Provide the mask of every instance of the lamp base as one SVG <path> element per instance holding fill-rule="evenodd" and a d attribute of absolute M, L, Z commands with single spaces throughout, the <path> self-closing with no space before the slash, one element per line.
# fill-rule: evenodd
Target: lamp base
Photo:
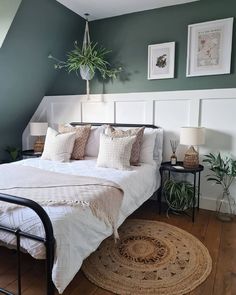
<path fill-rule="evenodd" d="M 37 153 L 42 153 L 44 148 L 44 142 L 42 138 L 43 137 L 38 137 L 34 144 L 34 152 Z"/>
<path fill-rule="evenodd" d="M 199 153 L 195 150 L 193 146 L 191 146 L 186 152 L 184 158 L 183 164 L 184 168 L 191 169 L 198 168 L 199 166 Z"/>

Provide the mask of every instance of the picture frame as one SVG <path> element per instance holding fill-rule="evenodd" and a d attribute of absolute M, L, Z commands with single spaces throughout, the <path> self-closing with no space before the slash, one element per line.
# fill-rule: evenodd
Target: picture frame
<path fill-rule="evenodd" d="M 157 79 L 165 79 L 174 78 L 175 60 L 175 42 L 168 42 L 166 43 L 150 45 L 148 47 L 148 80 Z"/>
<path fill-rule="evenodd" d="M 228 18 L 224 19 L 194 24 L 188 26 L 188 34 L 187 57 L 187 64 L 186 75 L 187 77 L 202 76 L 213 75 L 230 74 L 231 70 L 232 43 L 233 29 L 233 24 L 234 18 Z"/>

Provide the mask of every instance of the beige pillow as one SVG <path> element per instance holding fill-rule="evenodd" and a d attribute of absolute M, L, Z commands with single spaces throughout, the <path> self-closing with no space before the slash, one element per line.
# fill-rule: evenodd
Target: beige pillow
<path fill-rule="evenodd" d="M 70 160 L 72 151 L 74 146 L 75 138 L 76 134 L 75 132 L 63 134 L 58 133 L 57 131 L 49 127 L 47 131 L 45 143 L 44 148 L 44 150 L 41 158 L 46 160 L 50 160 L 63 162 L 67 162 Z"/>
<path fill-rule="evenodd" d="M 113 138 L 104 134 L 100 134 L 100 144 L 98 157 L 97 161 L 97 165 L 98 167 L 102 167 L 113 168 L 121 170 L 129 170 L 130 168 L 130 158 L 131 154 L 132 146 L 136 138 L 136 136 L 117 138 Z"/>
<path fill-rule="evenodd" d="M 90 133 L 91 125 L 79 126 L 61 125 L 59 125 L 59 132 L 62 133 L 74 132 L 76 133 L 76 137 L 74 146 L 71 158 L 75 160 L 80 160 L 84 159 L 85 154 L 85 150 L 88 138 Z"/>
<path fill-rule="evenodd" d="M 138 128 L 134 128 L 126 130 L 116 129 L 109 125 L 104 133 L 114 138 L 121 137 L 136 136 L 136 140 L 135 140 L 133 145 L 132 148 L 130 161 L 131 165 L 135 165 L 135 166 L 139 165 L 140 154 L 143 136 L 145 127 Z"/>

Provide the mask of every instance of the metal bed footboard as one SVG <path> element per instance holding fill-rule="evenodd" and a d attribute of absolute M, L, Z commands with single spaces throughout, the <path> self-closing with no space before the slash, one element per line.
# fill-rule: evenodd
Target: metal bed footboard
<path fill-rule="evenodd" d="M 11 228 L 0 224 L 0 230 L 16 235 L 17 266 L 18 295 L 22 295 L 21 280 L 21 260 L 20 241 L 21 237 L 31 239 L 42 243 L 45 245 L 46 253 L 46 290 L 45 295 L 54 295 L 54 286 L 52 280 L 52 270 L 54 258 L 54 251 L 55 241 L 52 224 L 50 219 L 48 215 L 42 207 L 37 203 L 33 201 L 28 199 L 0 193 L 0 201 L 11 203 L 27 207 L 33 210 L 39 217 L 44 227 L 45 232 L 45 236 L 44 238 L 34 235 L 28 233 L 23 231 L 19 228 Z M 0 293 L 8 295 L 15 295 L 13 293 L 7 290 L 0 287 Z"/>

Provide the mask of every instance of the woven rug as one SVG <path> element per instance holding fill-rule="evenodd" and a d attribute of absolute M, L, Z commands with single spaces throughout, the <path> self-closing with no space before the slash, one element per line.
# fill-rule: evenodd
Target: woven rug
<path fill-rule="evenodd" d="M 120 239 L 115 245 L 113 237 L 106 239 L 94 253 L 85 260 L 82 269 L 88 279 L 98 286 L 117 294 L 128 295 L 175 295 L 185 294 L 193 290 L 205 280 L 211 272 L 212 266 L 212 261 L 207 249 L 200 241 L 190 234 L 178 228 L 165 223 L 155 221 L 143 220 L 129 219 L 119 228 Z"/>

